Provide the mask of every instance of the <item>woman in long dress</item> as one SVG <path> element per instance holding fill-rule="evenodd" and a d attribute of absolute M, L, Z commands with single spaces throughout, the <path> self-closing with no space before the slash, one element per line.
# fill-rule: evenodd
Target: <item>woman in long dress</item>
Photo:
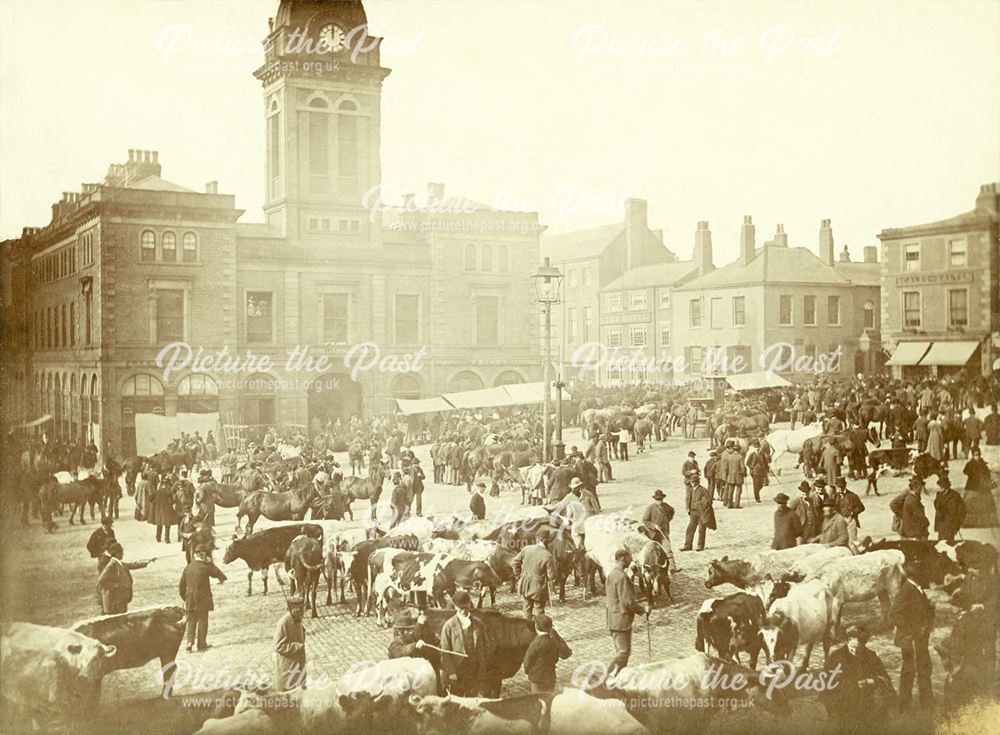
<path fill-rule="evenodd" d="M 936 414 L 928 424 L 928 435 L 926 452 L 939 461 L 943 461 L 944 457 L 944 429 L 940 414 Z"/>

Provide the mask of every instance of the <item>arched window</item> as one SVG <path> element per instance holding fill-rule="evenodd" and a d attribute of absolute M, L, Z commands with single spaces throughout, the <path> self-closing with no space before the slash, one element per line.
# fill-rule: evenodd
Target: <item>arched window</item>
<path fill-rule="evenodd" d="M 338 110 L 345 111 L 357 111 L 357 105 L 353 101 L 347 100 L 342 100 L 338 106 Z"/>
<path fill-rule="evenodd" d="M 90 400 L 91 404 L 90 415 L 90 419 L 93 424 L 100 424 L 100 402 L 98 386 L 98 379 L 96 374 L 91 376 L 90 391 Z"/>
<path fill-rule="evenodd" d="M 522 375 L 515 371 L 510 370 L 500 373 L 494 381 L 494 386 L 510 385 L 523 383 L 524 379 Z"/>
<path fill-rule="evenodd" d="M 198 255 L 197 235 L 193 232 L 186 232 L 183 237 L 183 262 L 196 262 Z"/>
<path fill-rule="evenodd" d="M 81 415 L 81 421 L 85 427 L 90 424 L 91 420 L 90 406 L 91 407 L 89 392 L 90 392 L 90 381 L 87 375 L 83 374 L 80 381 L 81 391 L 80 399 Z M 89 430 L 87 433 L 88 439 L 90 438 Z"/>
<path fill-rule="evenodd" d="M 309 173 L 314 176 L 329 176 L 329 115 L 324 111 L 317 111 L 308 113 L 309 159 Z M 325 110 L 328 106 L 324 100 L 317 98 L 310 102 L 310 108 Z"/>
<path fill-rule="evenodd" d="M 309 101 L 308 106 L 315 109 L 327 109 L 330 107 L 324 98 L 317 97 Z"/>
<path fill-rule="evenodd" d="M 493 251 L 492 246 L 488 244 L 483 244 L 481 250 L 481 269 L 484 271 L 493 271 Z"/>
<path fill-rule="evenodd" d="M 875 326 L 875 313 L 874 304 L 871 302 L 866 302 L 864 306 L 864 327 L 867 329 L 873 329 Z"/>
<path fill-rule="evenodd" d="M 510 268 L 509 253 L 509 249 L 507 245 L 502 244 L 497 247 L 497 270 L 500 272 L 509 272 Z"/>
<path fill-rule="evenodd" d="M 391 386 L 391 394 L 393 398 L 412 399 L 420 398 L 421 394 L 421 385 L 419 379 L 412 375 L 400 374 L 393 379 Z"/>
<path fill-rule="evenodd" d="M 477 257 L 476 246 L 472 243 L 468 243 L 465 248 L 465 270 L 470 271 L 476 270 L 477 264 Z"/>
<path fill-rule="evenodd" d="M 204 374 L 195 373 L 187 376 L 178 383 L 178 413 L 215 413 L 219 411 L 218 385 L 212 377 Z"/>
<path fill-rule="evenodd" d="M 162 236 L 161 243 L 162 261 L 167 262 L 176 262 L 177 257 L 176 236 L 173 232 L 167 231 Z"/>
<path fill-rule="evenodd" d="M 338 119 L 338 161 L 342 192 L 349 193 L 354 191 L 358 174 L 358 153 L 357 149 L 358 131 L 358 117 L 352 114 L 339 114 Z M 340 105 L 339 112 L 344 113 L 350 110 L 345 104 L 352 105 L 354 104 L 346 101 Z"/>
<path fill-rule="evenodd" d="M 476 373 L 466 370 L 456 374 L 449 380 L 449 392 L 460 392 L 480 389 L 484 387 L 481 379 Z"/>
<path fill-rule="evenodd" d="M 148 374 L 137 374 L 126 380 L 122 387 L 121 394 L 122 397 L 138 397 L 163 396 L 164 392 L 162 384 L 157 378 Z"/>
<path fill-rule="evenodd" d="M 142 262 L 155 262 L 156 258 L 156 240 L 154 232 L 150 230 L 145 230 L 141 236 L 141 258 Z"/>

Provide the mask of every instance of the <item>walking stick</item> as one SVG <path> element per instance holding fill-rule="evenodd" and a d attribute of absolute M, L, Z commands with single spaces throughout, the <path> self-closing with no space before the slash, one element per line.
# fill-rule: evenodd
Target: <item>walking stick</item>
<path fill-rule="evenodd" d="M 645 616 L 645 623 L 647 642 L 647 656 L 648 662 L 651 662 L 652 658 L 651 642 L 650 621 L 650 612 L 647 612 Z"/>

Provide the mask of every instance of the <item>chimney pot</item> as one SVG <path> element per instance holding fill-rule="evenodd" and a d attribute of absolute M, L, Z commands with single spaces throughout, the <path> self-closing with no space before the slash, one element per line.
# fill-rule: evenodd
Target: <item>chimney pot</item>
<path fill-rule="evenodd" d="M 135 149 L 129 149 L 129 161 L 130 163 L 135 161 L 135 157 L 136 153 Z"/>
<path fill-rule="evenodd" d="M 822 219 L 819 235 L 819 258 L 827 265 L 832 266 L 834 263 L 834 251 L 835 249 L 834 238 L 830 219 Z"/>
<path fill-rule="evenodd" d="M 433 182 L 428 184 L 427 191 L 429 201 L 436 201 L 440 202 L 444 200 L 445 184 Z"/>
<path fill-rule="evenodd" d="M 878 252 L 876 246 L 865 246 L 863 250 L 864 260 L 865 263 L 878 263 Z"/>
<path fill-rule="evenodd" d="M 154 164 L 158 163 L 158 151 L 152 151 L 152 161 Z"/>
<path fill-rule="evenodd" d="M 756 257 L 755 234 L 755 228 L 752 222 L 751 215 L 744 215 L 740 236 L 740 263 L 745 266 L 749 264 Z"/>
<path fill-rule="evenodd" d="M 218 180 L 213 180 L 206 183 L 205 188 L 205 192 L 208 194 L 218 194 Z"/>
<path fill-rule="evenodd" d="M 711 234 L 707 221 L 698 221 L 695 234 L 695 242 L 693 254 L 693 260 L 698 269 L 698 274 L 703 275 L 714 270 L 713 255 L 711 238 Z"/>

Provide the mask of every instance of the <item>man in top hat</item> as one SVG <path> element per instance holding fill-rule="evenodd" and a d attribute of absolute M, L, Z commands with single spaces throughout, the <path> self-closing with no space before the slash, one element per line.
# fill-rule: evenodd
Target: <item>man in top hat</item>
<path fill-rule="evenodd" d="M 890 501 L 889 508 L 899 520 L 899 533 L 902 538 L 928 539 L 929 521 L 926 516 L 922 501 L 923 481 L 918 475 L 910 478 L 908 489 L 906 493 L 898 495 Z"/>
<path fill-rule="evenodd" d="M 815 512 L 815 507 L 810 496 L 812 491 L 809 481 L 802 480 L 798 487 L 798 494 L 789 500 L 788 506 L 798 517 L 800 528 L 800 535 L 799 539 L 801 543 L 809 543 L 818 532 L 819 528 L 818 518 Z"/>
<path fill-rule="evenodd" d="M 455 614 L 444 623 L 440 631 L 441 669 L 443 683 L 450 695 L 473 697 L 480 696 L 484 688 L 484 676 L 492 654 L 491 645 L 483 623 L 472 616 L 473 604 L 467 591 L 459 589 L 451 597 L 456 609 Z"/>
<path fill-rule="evenodd" d="M 569 658 L 572 654 L 571 649 L 553 628 L 552 618 L 544 614 L 540 614 L 534 619 L 536 636 L 529 645 L 523 659 L 523 667 L 531 686 L 532 693 L 550 693 L 555 691 L 556 683 L 556 666 L 559 660 Z"/>
<path fill-rule="evenodd" d="M 837 511 L 833 499 L 825 499 L 822 504 L 822 523 L 820 531 L 814 542 L 824 544 L 828 547 L 842 546 L 850 548 L 850 540 L 846 520 Z"/>
<path fill-rule="evenodd" d="M 549 598 L 550 587 L 553 591 L 556 583 L 556 566 L 552 555 L 547 547 L 551 537 L 548 528 L 543 527 L 536 532 L 536 542 L 521 549 L 511 562 L 515 576 L 519 578 L 518 592 L 523 598 L 523 616 L 530 620 L 536 605 L 540 614 L 544 614 Z"/>
<path fill-rule="evenodd" d="M 663 537 L 661 544 L 668 555 L 669 572 L 674 573 L 680 571 L 675 563 L 670 542 L 670 524 L 675 514 L 674 508 L 665 501 L 665 494 L 658 488 L 652 496 L 653 500 L 646 508 L 641 519 L 642 523 L 660 530 Z M 690 484 L 686 490 L 690 494 Z"/>
<path fill-rule="evenodd" d="M 422 515 L 422 495 L 424 488 L 424 484 L 425 474 L 420 465 L 420 460 L 410 453 L 410 462 L 405 469 L 411 477 L 411 493 L 415 503 L 415 512 L 418 517 Z"/>
<path fill-rule="evenodd" d="M 797 545 L 798 540 L 802 535 L 802 526 L 796 511 L 788 507 L 789 497 L 784 493 L 778 492 L 773 501 L 779 505 L 774 514 L 774 536 L 772 544 L 772 548 L 776 550 L 791 548 Z"/>
<path fill-rule="evenodd" d="M 860 514 L 865 511 L 865 506 L 858 496 L 847 487 L 847 479 L 843 476 L 837 476 L 835 492 L 831 498 L 837 511 L 846 521 L 849 537 L 849 547 L 856 553 L 858 546 L 858 532 L 860 528 Z"/>
<path fill-rule="evenodd" d="M 216 578 L 220 584 L 226 581 L 226 576 L 212 562 L 209 556 L 209 550 L 203 546 L 197 546 L 195 550 L 193 561 L 186 566 L 182 574 L 179 585 L 179 593 L 185 604 L 187 625 L 186 630 L 187 645 L 186 650 L 191 651 L 197 634 L 198 651 L 204 651 L 210 647 L 207 641 L 207 636 L 209 612 L 215 609 L 210 583 L 211 578 Z"/>
<path fill-rule="evenodd" d="M 954 541 L 955 536 L 962 527 L 966 514 L 966 507 L 965 502 L 961 495 L 952 488 L 948 475 L 942 473 L 938 480 L 939 489 L 934 501 L 935 515 L 934 528 L 939 540 Z"/>
<path fill-rule="evenodd" d="M 712 503 L 712 497 L 708 490 L 701 482 L 700 473 L 695 470 L 690 476 L 690 484 L 687 489 L 687 498 L 686 507 L 689 514 L 689 522 L 686 530 L 684 546 L 681 551 L 691 551 L 696 530 L 698 535 L 697 545 L 697 551 L 704 551 L 705 545 L 706 529 L 716 530 L 717 526 Z"/>
<path fill-rule="evenodd" d="M 767 461 L 761 450 L 761 444 L 759 439 L 754 439 L 750 444 L 745 462 L 749 475 L 751 476 L 754 498 L 757 503 L 761 503 L 760 492 L 766 481 L 768 472 Z"/>
<path fill-rule="evenodd" d="M 929 637 L 934 625 L 935 613 L 934 606 L 928 599 L 924 591 L 913 579 L 913 567 L 911 563 L 904 563 L 903 570 L 906 577 L 893 599 L 888 618 L 896 630 L 893 644 L 900 648 L 902 661 L 899 683 L 899 707 L 902 712 L 911 705 L 913 684 L 916 677 L 921 707 L 930 707 L 933 702 L 932 679 L 932 664 L 929 652 Z"/>
<path fill-rule="evenodd" d="M 305 629 L 302 621 L 304 613 L 304 598 L 298 594 L 287 598 L 288 611 L 280 620 L 275 633 L 273 645 L 276 656 L 276 676 L 273 687 L 278 691 L 286 691 L 307 687 L 305 636 Z"/>

